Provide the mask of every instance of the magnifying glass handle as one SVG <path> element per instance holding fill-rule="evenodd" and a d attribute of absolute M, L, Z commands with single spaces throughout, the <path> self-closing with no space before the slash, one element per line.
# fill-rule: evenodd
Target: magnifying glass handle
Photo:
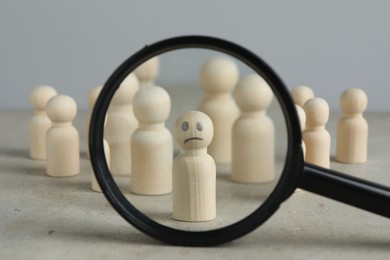
<path fill-rule="evenodd" d="M 331 170 L 305 163 L 304 166 L 304 176 L 299 186 L 301 188 L 310 192 L 332 199 L 387 217 L 390 218 L 390 188 L 371 182 Z"/>

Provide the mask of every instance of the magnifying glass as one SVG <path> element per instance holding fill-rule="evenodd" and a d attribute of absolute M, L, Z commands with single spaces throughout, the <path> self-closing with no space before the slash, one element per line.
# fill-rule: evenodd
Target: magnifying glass
<path fill-rule="evenodd" d="M 148 235 L 168 243 L 187 246 L 209 246 L 234 240 L 254 230 L 272 216 L 283 202 L 298 188 L 390 218 L 390 188 L 327 169 L 304 163 L 301 145 L 302 140 L 300 125 L 295 106 L 285 85 L 275 72 L 259 57 L 245 48 L 231 42 L 217 38 L 202 36 L 184 36 L 165 40 L 146 46 L 129 58 L 115 70 L 105 84 L 96 102 L 91 119 L 89 138 L 90 158 L 98 182 L 106 198 L 120 215 L 136 228 Z M 172 203 L 172 194 L 157 196 L 141 196 L 133 193 L 125 187 L 132 178 L 126 179 L 124 185 L 112 176 L 105 157 L 104 144 L 104 130 L 105 118 L 112 99 L 121 84 L 135 69 L 154 57 L 160 56 L 163 70 L 164 61 L 175 73 L 170 74 L 187 76 L 190 70 L 185 66 L 199 66 L 198 62 L 216 54 L 228 57 L 236 63 L 241 73 L 256 74 L 262 78 L 272 91 L 274 98 L 268 113 L 275 125 L 275 149 L 273 153 L 275 160 L 275 176 L 272 182 L 257 184 L 243 184 L 232 181 L 228 176 L 230 168 L 217 167 L 217 177 L 216 181 L 217 219 L 208 222 L 192 223 L 176 221 L 171 217 Z M 179 85 L 187 84 L 183 78 L 178 80 Z M 232 219 L 231 215 L 239 215 L 239 219 Z M 258 165 L 260 171 L 263 165 Z M 174 84 L 172 79 L 169 84 Z"/>

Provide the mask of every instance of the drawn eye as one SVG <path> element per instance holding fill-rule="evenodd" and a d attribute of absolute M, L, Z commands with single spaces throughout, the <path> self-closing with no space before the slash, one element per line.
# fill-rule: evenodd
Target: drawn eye
<path fill-rule="evenodd" d="M 202 131 L 203 129 L 203 127 L 201 123 L 199 122 L 198 121 L 196 125 L 197 129 L 197 130 Z"/>
<path fill-rule="evenodd" d="M 185 122 L 183 122 L 181 127 L 183 131 L 187 131 L 189 128 L 189 124 L 186 120 Z"/>

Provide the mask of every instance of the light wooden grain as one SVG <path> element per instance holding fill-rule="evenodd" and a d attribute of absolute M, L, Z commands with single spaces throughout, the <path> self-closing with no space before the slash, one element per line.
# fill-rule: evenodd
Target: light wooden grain
<path fill-rule="evenodd" d="M 239 82 L 234 92 L 234 97 L 241 111 L 241 115 L 234 123 L 232 135 L 232 172 L 231 176 L 233 181 L 244 183 L 260 183 L 269 182 L 273 180 L 275 176 L 275 133 L 274 124 L 270 117 L 266 114 L 266 110 L 271 104 L 273 97 L 272 91 L 266 82 L 258 74 L 251 74 L 242 78 Z"/>
<path fill-rule="evenodd" d="M 338 121 L 337 128 L 336 155 L 336 160 L 343 163 L 357 164 L 367 162 L 368 129 L 368 124 L 365 118 L 363 118 L 363 113 L 367 107 L 368 101 L 367 96 L 363 90 L 355 88 L 351 88 L 343 92 L 340 98 L 340 107 L 343 113 L 342 118 Z"/>
<path fill-rule="evenodd" d="M 196 111 L 191 111 L 183 114 L 178 118 L 175 124 L 174 131 L 175 138 L 181 149 L 180 154 L 175 158 L 173 166 L 173 192 L 172 196 L 173 214 L 173 218 L 177 220 L 192 222 L 209 221 L 216 218 L 216 166 L 214 160 L 207 152 L 207 147 L 213 139 L 213 125 L 211 120 L 206 114 Z"/>
<path fill-rule="evenodd" d="M 148 60 L 135 69 L 134 74 L 135 72 L 135 74 L 139 80 L 141 88 L 142 87 L 149 86 L 153 86 L 155 83 L 155 81 L 158 76 L 160 68 L 160 63 L 159 58 L 160 57 L 156 56 Z"/>
<path fill-rule="evenodd" d="M 291 90 L 291 94 L 295 104 L 296 104 L 302 107 L 304 106 L 305 102 L 309 100 L 310 99 L 315 97 L 313 90 L 310 87 L 301 85 L 303 86 L 299 86 L 295 87 Z"/>
<path fill-rule="evenodd" d="M 149 86 L 139 90 L 134 98 L 134 113 L 139 122 L 139 126 L 132 136 L 131 141 L 132 174 L 131 181 L 131 192 L 143 195 L 158 195 L 170 193 L 172 190 L 172 174 L 173 152 L 173 140 L 170 132 L 165 126 L 165 122 L 169 116 L 171 105 L 171 101 L 167 92 L 162 88 L 158 86 Z"/>
<path fill-rule="evenodd" d="M 200 104 L 198 109 L 210 117 L 214 126 L 214 138 L 208 148 L 208 152 L 214 159 L 217 164 L 227 164 L 231 162 L 232 140 L 231 142 L 232 129 L 234 122 L 239 117 L 239 110 L 232 97 L 231 92 L 234 88 L 238 80 L 239 74 L 236 64 L 232 61 L 225 57 L 213 57 L 206 61 L 201 68 L 200 79 L 201 85 L 205 93 L 204 97 Z"/>
<path fill-rule="evenodd" d="M 34 114 L 31 118 L 29 124 L 29 131 L 30 153 L 30 157 L 33 159 L 42 160 L 46 160 L 46 131 L 50 128 L 52 124 L 46 113 L 46 106 L 48 101 L 53 97 L 57 95 L 57 91 L 51 86 L 42 85 L 37 87 L 32 90 L 30 94 L 29 99 L 34 111 Z"/>
<path fill-rule="evenodd" d="M 138 122 L 133 113 L 133 99 L 135 94 L 139 88 L 139 84 L 138 80 L 134 74 L 129 74 L 120 86 L 114 95 L 107 113 L 107 123 L 105 127 L 104 136 L 108 143 L 110 148 L 110 162 L 111 160 L 110 170 L 113 175 L 120 176 L 129 176 L 131 173 L 131 148 L 130 143 L 131 137 L 135 130 L 138 126 Z"/>
<path fill-rule="evenodd" d="M 47 131 L 46 138 L 46 146 L 47 160 L 46 171 L 47 175 L 54 177 L 67 177 L 79 174 L 80 170 L 80 151 L 79 134 L 75 127 L 73 127 L 72 122 L 77 113 L 77 106 L 75 102 L 71 97 L 64 95 L 58 95 L 49 100 L 47 104 L 47 114 L 52 123 L 51 128 Z"/>
<path fill-rule="evenodd" d="M 305 143 L 306 147 L 306 156 L 305 158 L 306 162 L 326 168 L 330 168 L 330 152 L 331 140 L 329 132 L 324 128 L 329 118 L 329 107 L 327 103 L 324 99 L 320 98 L 312 98 L 305 103 L 303 108 L 306 114 L 306 128 L 303 133 L 303 139 Z"/>

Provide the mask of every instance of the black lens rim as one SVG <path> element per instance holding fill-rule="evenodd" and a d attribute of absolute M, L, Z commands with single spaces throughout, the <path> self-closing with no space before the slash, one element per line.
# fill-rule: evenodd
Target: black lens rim
<path fill-rule="evenodd" d="M 195 35 L 197 36 L 182 36 L 160 41 L 151 45 L 147 45 L 139 51 L 130 57 L 117 68 L 106 82 L 96 102 L 92 115 L 90 124 L 89 137 L 90 158 L 96 178 L 106 198 L 121 216 L 136 228 L 152 237 L 171 244 L 187 246 L 209 246 L 227 242 L 240 237 L 252 231 L 266 221 L 278 208 L 282 202 L 290 196 L 303 176 L 303 157 L 301 147 L 301 132 L 295 106 L 285 85 L 275 72 L 265 62 L 252 52 L 234 43 L 214 37 Z M 171 228 L 156 222 L 145 215 L 132 205 L 122 193 L 112 177 L 105 159 L 103 144 L 105 116 L 113 95 L 127 75 L 144 62 L 153 57 L 169 51 L 187 48 L 198 48 L 216 50 L 235 57 L 252 68 L 264 78 L 272 89 L 281 106 L 284 115 L 287 128 L 288 144 L 286 163 L 279 181 L 274 190 L 263 204 L 251 214 L 238 222 L 218 229 L 206 231 L 185 231 Z"/>

